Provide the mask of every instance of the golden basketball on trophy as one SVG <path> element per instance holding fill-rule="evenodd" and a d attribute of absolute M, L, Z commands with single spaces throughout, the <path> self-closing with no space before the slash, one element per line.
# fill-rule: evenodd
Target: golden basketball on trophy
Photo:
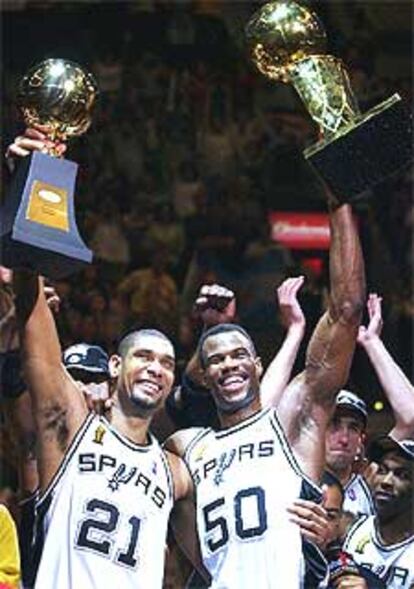
<path fill-rule="evenodd" d="M 19 161 L 1 212 L 1 229 L 2 263 L 9 268 L 31 268 L 50 278 L 59 278 L 75 271 L 92 260 L 92 253 L 84 244 L 77 230 L 74 207 L 74 191 L 78 164 L 58 157 L 53 147 L 47 153 L 35 152 Z M 32 67 L 21 81 L 18 93 L 18 104 L 27 127 L 40 128 L 51 142 L 64 142 L 73 137 L 82 135 L 90 126 L 93 107 L 98 93 L 96 83 L 92 75 L 76 63 L 61 59 L 48 59 Z"/>

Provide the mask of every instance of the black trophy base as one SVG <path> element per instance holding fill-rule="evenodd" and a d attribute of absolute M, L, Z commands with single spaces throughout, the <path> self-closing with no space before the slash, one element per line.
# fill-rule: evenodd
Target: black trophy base
<path fill-rule="evenodd" d="M 354 125 L 346 129 L 331 141 L 310 146 L 304 153 L 311 166 L 333 192 L 336 198 L 342 202 L 351 202 L 358 199 L 359 195 L 400 170 L 411 162 L 413 158 L 412 115 L 405 107 L 398 95 L 395 95 L 356 120 Z"/>
<path fill-rule="evenodd" d="M 27 269 L 54 280 L 59 280 L 80 271 L 90 264 L 88 262 L 28 244 L 21 241 L 13 240 L 10 234 L 2 236 L 1 248 L 1 264 L 8 268 L 12 268 L 17 269 L 22 268 Z"/>
<path fill-rule="evenodd" d="M 0 213 L 0 234 L 1 240 L 0 263 L 8 268 L 17 269 L 21 268 L 35 271 L 51 279 L 60 279 L 79 271 L 92 261 L 92 252 L 86 246 L 79 234 L 76 224 L 74 205 L 74 190 L 78 165 L 68 160 L 62 160 L 39 152 L 35 152 L 20 160 L 14 173 Z"/>

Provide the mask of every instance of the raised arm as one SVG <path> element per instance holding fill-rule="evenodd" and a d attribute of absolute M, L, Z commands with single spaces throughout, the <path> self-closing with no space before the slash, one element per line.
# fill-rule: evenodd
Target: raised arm
<path fill-rule="evenodd" d="M 297 299 L 297 294 L 304 281 L 304 276 L 300 276 L 286 279 L 277 290 L 278 301 L 281 320 L 283 325 L 287 330 L 285 338 L 281 346 L 276 355 L 267 368 L 262 378 L 261 385 L 261 400 L 263 406 L 272 406 L 277 407 L 289 381 L 294 363 L 305 332 L 306 321 L 302 310 Z"/>
<path fill-rule="evenodd" d="M 87 414 L 86 404 L 77 389 L 76 385 L 64 368 L 61 362 L 61 349 L 54 319 L 45 299 L 42 280 L 35 275 L 25 271 L 15 272 L 14 284 L 16 295 L 16 307 L 20 330 L 22 357 L 26 382 L 31 396 L 38 437 L 38 463 L 40 487 L 45 489 L 61 463 L 64 453 Z"/>
<path fill-rule="evenodd" d="M 382 299 L 376 293 L 369 294 L 367 305 L 369 320 L 367 327 L 361 326 L 358 333 L 358 343 L 364 348 L 377 375 L 384 392 L 392 408 L 395 420 L 395 424 L 389 435 L 398 440 L 414 437 L 414 387 L 388 351 L 381 339 L 381 334 L 383 322 L 381 305 Z"/>
<path fill-rule="evenodd" d="M 233 323 L 236 313 L 236 301 L 234 292 L 221 285 L 214 284 L 212 285 L 204 285 L 201 287 L 193 308 L 193 312 L 201 321 L 204 330 L 215 325 L 223 323 Z M 196 384 L 203 385 L 202 372 L 199 364 L 197 351 L 195 351 L 186 368 L 185 372 L 186 376 Z"/>
<path fill-rule="evenodd" d="M 44 489 L 48 484 L 60 465 L 64 453 L 87 413 L 86 404 L 78 392 L 76 385 L 66 372 L 61 362 L 61 349 L 54 319 L 47 303 L 43 287 L 43 280 L 31 272 L 22 270 L 14 272 L 14 287 L 16 298 L 16 313 L 20 331 L 22 358 L 26 382 L 31 396 L 34 415 L 38 436 L 38 461 L 40 488 Z M 8 150 L 8 156 L 24 157 L 34 150 L 43 150 L 46 146 L 46 138 L 40 130 L 28 129 L 24 136 L 18 137 Z M 59 150 L 63 153 L 65 145 Z"/>
<path fill-rule="evenodd" d="M 336 393 L 347 381 L 354 351 L 365 298 L 365 278 L 362 254 L 355 221 L 349 204 L 344 204 L 339 206 L 331 206 L 330 217 L 331 236 L 330 255 L 330 295 L 328 309 L 317 324 L 307 350 L 305 370 L 292 381 L 283 395 L 278 408 L 279 417 L 287 436 L 303 470 L 314 480 L 319 480 L 324 464 L 324 439 L 326 427 L 334 406 L 334 398 Z"/>

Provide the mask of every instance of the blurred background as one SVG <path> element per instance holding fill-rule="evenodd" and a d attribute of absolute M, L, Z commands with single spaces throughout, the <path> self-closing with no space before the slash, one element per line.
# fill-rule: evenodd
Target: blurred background
<path fill-rule="evenodd" d="M 275 289 L 287 275 L 306 274 L 307 280 L 300 297 L 311 331 L 324 308 L 328 281 L 325 205 L 319 183 L 303 161 L 302 150 L 315 141 L 318 132 L 291 86 L 270 82 L 256 72 L 245 54 L 243 26 L 262 2 L 227 0 L 46 1 L 2 0 L 3 47 L 2 74 L 3 99 L 3 149 L 23 129 L 15 98 L 19 80 L 30 66 L 50 56 L 75 60 L 96 74 L 101 94 L 89 132 L 70 143 L 67 157 L 80 164 L 76 197 L 77 222 L 82 236 L 95 253 L 95 263 L 82 273 L 55 285 L 64 302 L 57 320 L 63 347 L 77 341 L 96 342 L 112 352 L 116 336 L 131 322 L 160 328 L 173 337 L 182 367 L 196 344 L 199 327 L 190 310 L 200 284 L 218 282 L 237 292 L 239 321 L 249 330 L 266 364 L 284 337 L 278 318 Z M 309 3 L 319 14 L 327 30 L 330 52 L 345 61 L 354 91 L 363 112 L 397 92 L 412 105 L 412 3 L 408 1 L 326 1 Z M 362 196 L 356 206 L 365 255 L 369 291 L 384 296 L 384 341 L 409 377 L 413 379 L 413 226 L 412 169 L 407 169 Z M 358 350 L 349 386 L 373 405 L 384 398 L 366 358 Z M 302 350 L 295 370 L 304 365 Z M 7 186 L 8 172 L 5 168 L 3 186 Z"/>

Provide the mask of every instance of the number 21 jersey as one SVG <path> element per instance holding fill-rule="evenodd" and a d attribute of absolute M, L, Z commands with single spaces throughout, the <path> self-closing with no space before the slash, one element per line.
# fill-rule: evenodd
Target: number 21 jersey
<path fill-rule="evenodd" d="M 152 436 L 148 445 L 143 446 L 132 443 L 120 434 L 102 417 L 90 415 L 76 436 L 51 484 L 36 505 L 36 544 L 41 544 L 40 562 L 35 585 L 36 589 L 91 589 L 116 586 L 125 589 L 159 589 L 162 584 L 164 554 L 168 519 L 173 501 L 172 480 L 166 459 L 157 441 Z"/>

